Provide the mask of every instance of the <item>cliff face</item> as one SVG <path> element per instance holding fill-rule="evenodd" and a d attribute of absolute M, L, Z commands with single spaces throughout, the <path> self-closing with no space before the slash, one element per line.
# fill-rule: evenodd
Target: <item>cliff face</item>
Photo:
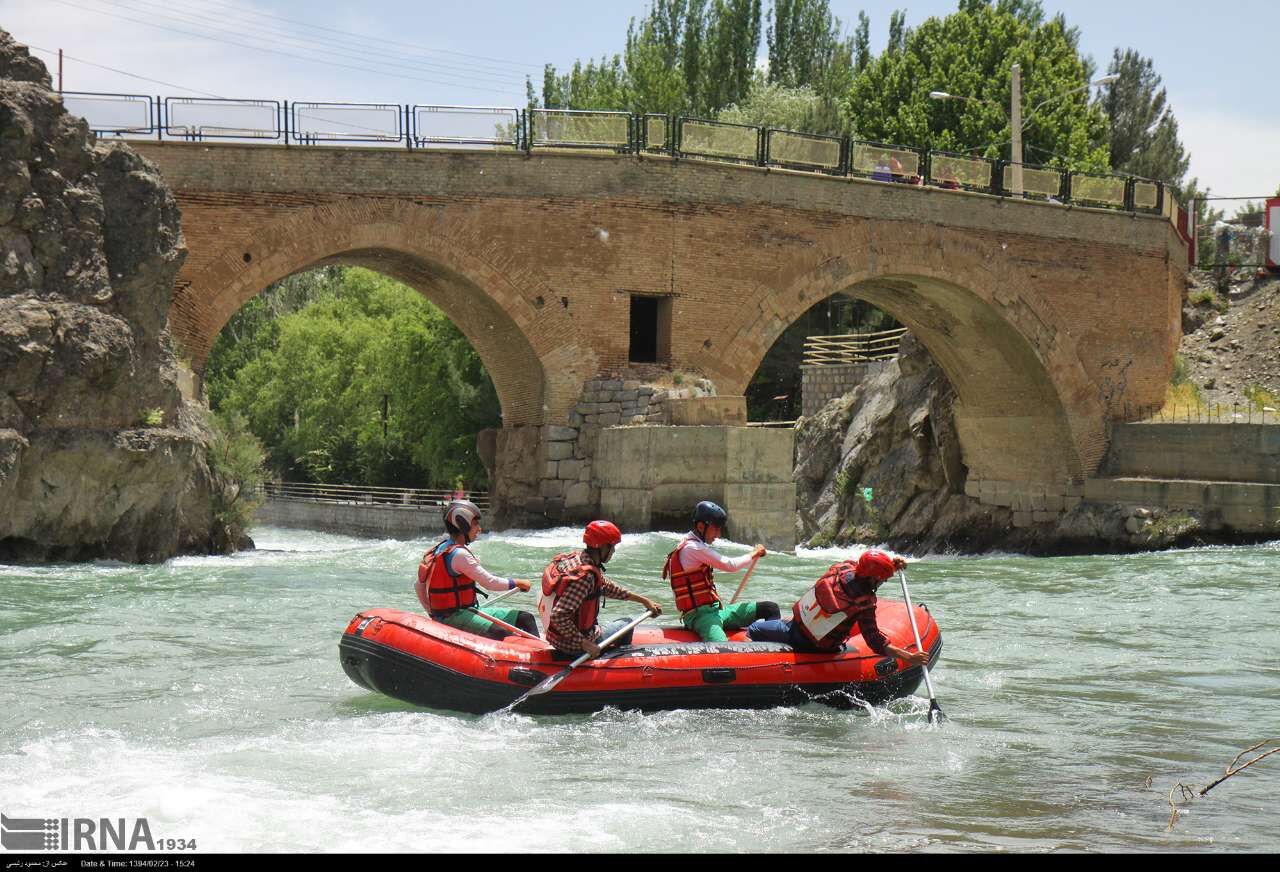
<path fill-rule="evenodd" d="M 184 404 L 177 388 L 177 367 L 166 331 L 173 280 L 185 256 L 176 204 L 155 168 L 121 144 L 96 144 L 84 122 L 66 113 L 42 64 L 0 30 L 0 560 L 82 559 L 102 556 L 131 561 L 157 561 L 177 553 L 207 551 L 216 537 L 211 507 L 211 481 L 198 409 Z"/>

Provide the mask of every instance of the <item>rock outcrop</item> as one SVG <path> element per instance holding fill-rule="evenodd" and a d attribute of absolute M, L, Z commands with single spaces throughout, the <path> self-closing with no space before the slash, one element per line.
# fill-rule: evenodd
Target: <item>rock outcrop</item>
<path fill-rule="evenodd" d="M 983 505 L 963 493 L 967 474 L 954 424 L 954 390 L 925 349 L 909 336 L 903 341 L 899 357 L 842 397 L 828 403 L 816 416 L 802 420 L 796 434 L 797 539 L 812 546 L 883 543 L 905 552 L 979 552 L 999 550 L 1039 554 L 1110 552 L 1152 549 L 1202 540 L 1201 525 L 1194 512 L 1154 510 L 1084 502 L 1053 521 L 1016 529 L 1012 509 Z"/>
<path fill-rule="evenodd" d="M 104 556 L 129 561 L 159 561 L 177 553 L 208 551 L 218 537 L 212 511 L 212 476 L 206 464 L 206 443 L 198 409 L 184 404 L 177 387 L 177 366 L 166 331 L 173 280 L 185 256 L 176 204 L 154 167 L 122 144 L 97 144 L 84 122 L 66 112 L 42 64 L 0 30 L 0 560 L 74 560 Z"/>

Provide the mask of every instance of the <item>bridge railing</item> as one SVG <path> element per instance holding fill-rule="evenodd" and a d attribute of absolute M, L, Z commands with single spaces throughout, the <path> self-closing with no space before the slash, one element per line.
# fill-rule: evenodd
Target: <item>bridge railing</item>
<path fill-rule="evenodd" d="M 464 491 L 413 489 L 355 485 L 276 482 L 267 482 L 262 485 L 261 496 L 274 500 L 283 500 L 405 507 L 410 508 L 439 508 L 456 498 L 468 499 L 476 504 L 481 510 L 488 510 L 490 506 L 489 494 L 485 491 Z"/>
<path fill-rule="evenodd" d="M 69 111 L 82 116 L 99 136 L 144 137 L 182 141 L 231 140 L 280 143 L 287 147 L 322 145 L 352 147 L 404 146 L 407 150 L 441 148 L 477 148 L 499 150 L 597 149 L 622 154 L 658 154 L 835 176 L 914 184 L 1168 216 L 1176 225 L 1178 209 L 1169 207 L 1167 187 L 1159 181 L 1124 176 L 1075 172 L 1023 163 L 1021 194 L 1013 194 L 1013 162 L 801 132 L 688 117 L 608 111 L 586 111 L 530 108 L 303 102 L 138 95 L 65 91 L 62 96 Z"/>
<path fill-rule="evenodd" d="M 1196 403 L 1171 403 L 1159 405 L 1133 406 L 1126 404 L 1123 408 L 1124 420 L 1130 423 L 1143 424 L 1255 424 L 1280 425 L 1280 406 L 1268 405 L 1264 402 L 1226 404 L 1200 402 Z"/>
<path fill-rule="evenodd" d="M 829 366 L 885 360 L 896 356 L 902 339 L 908 332 L 906 328 L 897 328 L 892 330 L 864 333 L 824 336 L 810 336 L 805 338 L 802 362 L 803 366 Z"/>

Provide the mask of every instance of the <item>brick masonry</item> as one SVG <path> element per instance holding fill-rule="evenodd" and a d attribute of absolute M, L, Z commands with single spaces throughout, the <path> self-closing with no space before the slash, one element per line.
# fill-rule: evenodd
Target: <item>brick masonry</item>
<path fill-rule="evenodd" d="M 957 425 L 966 463 L 977 480 L 1034 483 L 1057 492 L 1090 476 L 1106 452 L 1108 423 L 1130 408 L 1161 402 L 1178 340 L 1186 251 L 1168 220 L 956 192 L 696 161 L 577 153 L 416 152 L 220 144 L 136 143 L 137 150 L 158 164 L 178 197 L 189 254 L 176 287 L 170 323 L 198 372 L 217 333 L 237 309 L 274 280 L 318 265 L 349 262 L 379 270 L 414 286 L 443 309 L 475 346 L 498 389 L 509 444 L 530 457 L 526 480 L 550 460 L 534 436 L 515 434 L 517 428 L 567 427 L 588 381 L 627 369 L 630 295 L 670 297 L 670 367 L 706 376 L 727 396 L 740 396 L 771 344 L 806 310 L 837 291 L 866 299 L 894 316 L 924 343 L 957 389 Z M 565 499 L 570 488 L 548 485 L 546 500 Z"/>

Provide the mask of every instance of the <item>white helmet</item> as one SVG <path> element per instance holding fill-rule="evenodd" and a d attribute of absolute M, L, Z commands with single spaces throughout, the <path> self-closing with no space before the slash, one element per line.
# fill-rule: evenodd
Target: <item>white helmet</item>
<path fill-rule="evenodd" d="M 474 522 L 480 519 L 481 515 L 480 511 L 475 504 L 467 500 L 454 500 L 447 504 L 444 510 L 443 518 L 446 529 L 458 533 L 469 532 Z"/>

